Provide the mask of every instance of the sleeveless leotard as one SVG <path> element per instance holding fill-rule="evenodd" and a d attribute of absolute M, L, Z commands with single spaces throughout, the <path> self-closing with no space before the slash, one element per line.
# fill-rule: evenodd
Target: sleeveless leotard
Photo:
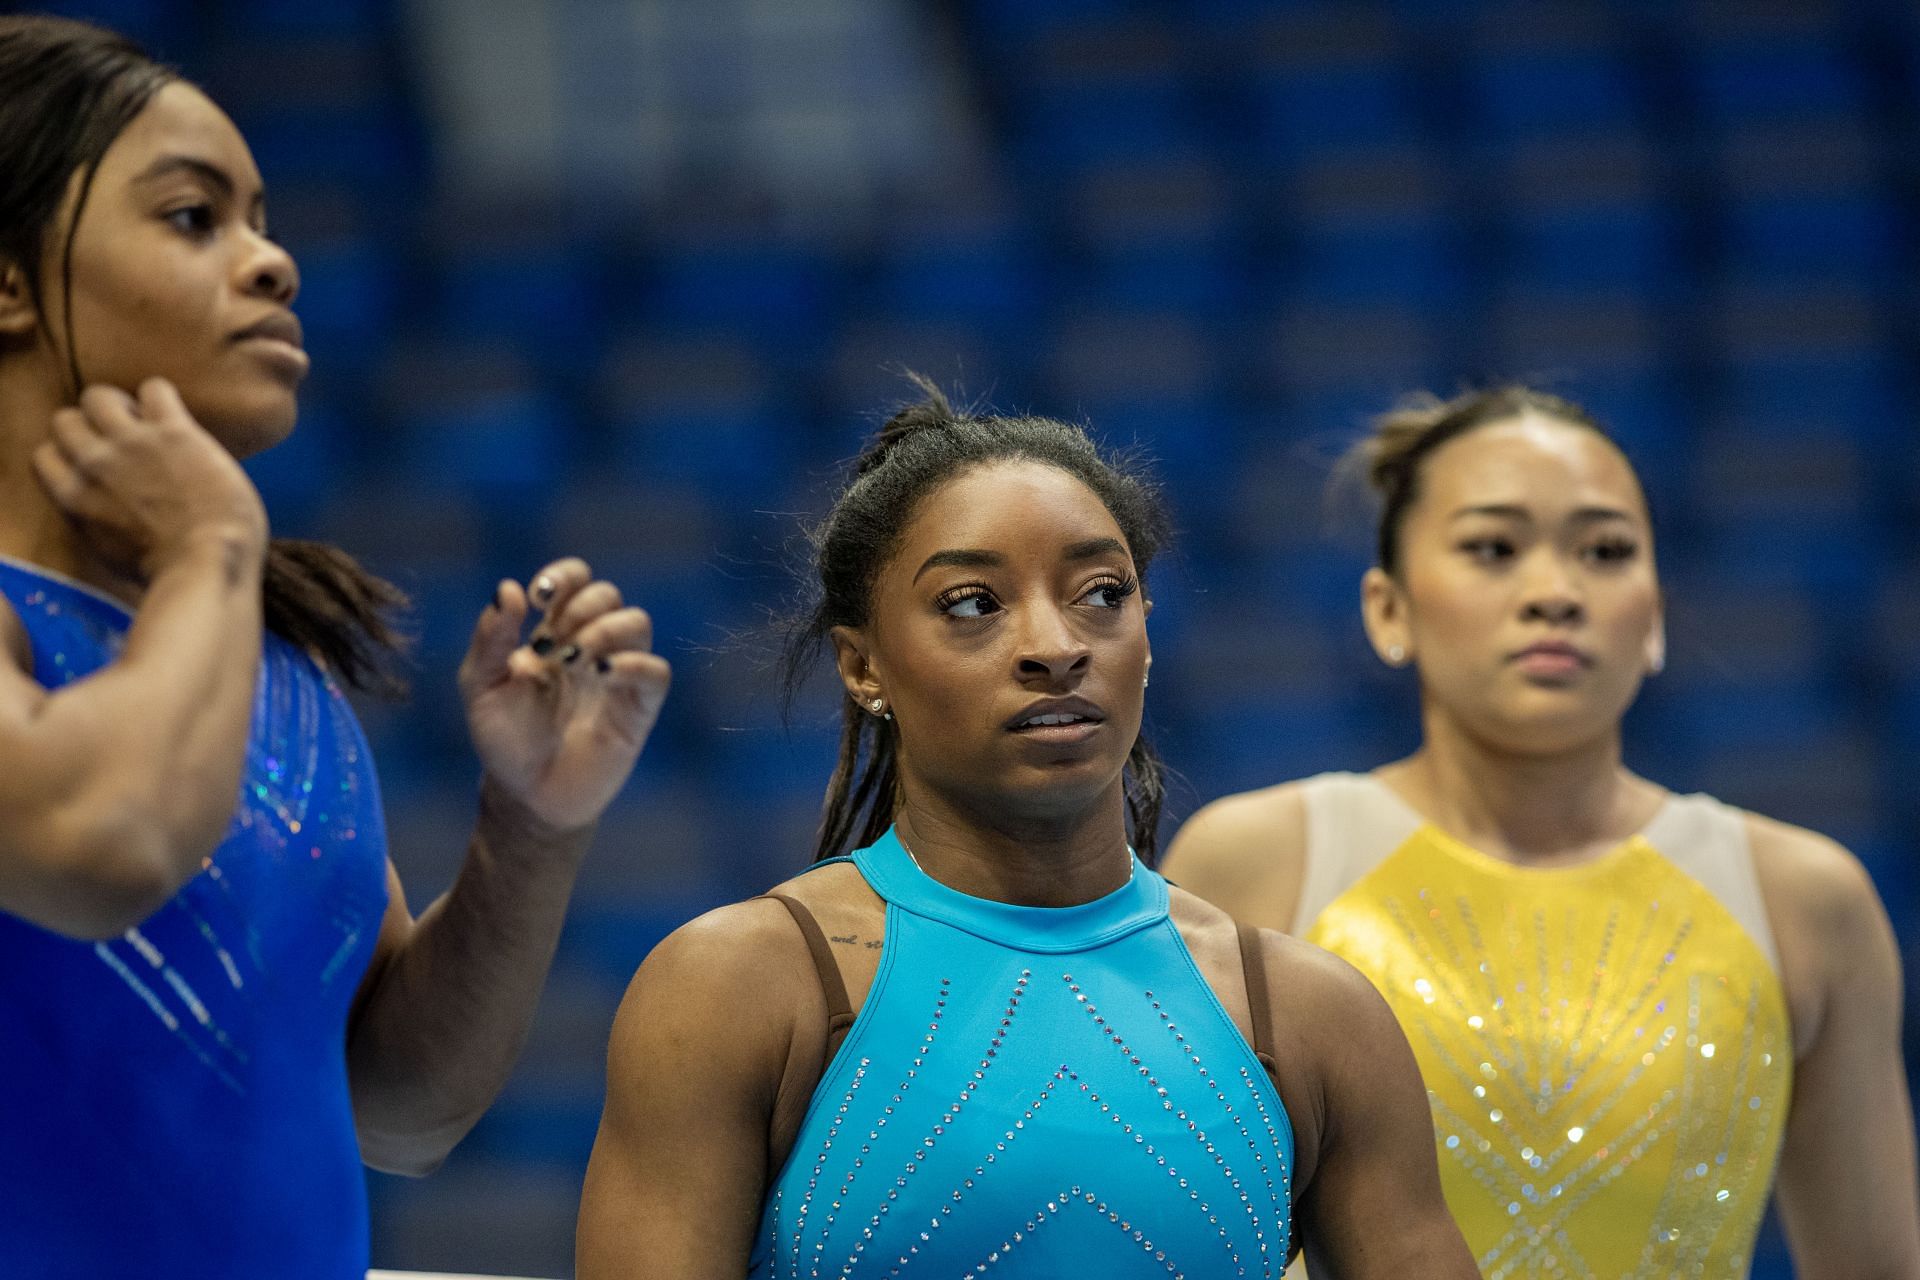
<path fill-rule="evenodd" d="M 344 1055 L 347 1016 L 386 906 L 385 836 L 371 762 L 357 722 L 338 690 L 303 652 L 269 636 L 258 681 L 242 794 L 229 832 L 202 872 L 150 918 L 111 942 L 75 941 L 0 912 L 0 1178 L 0 1273 L 25 1280 L 130 1277 L 146 1280 L 362 1280 L 368 1262 L 366 1188 L 349 1103 Z M 132 618 L 113 600 L 28 566 L 0 560 L 0 590 L 26 627 L 36 680 L 53 689 L 87 677 L 119 653 Z"/>
<path fill-rule="evenodd" d="M 749 1273 L 756 1277 L 1069 1277 L 1279 1277 L 1288 1251 L 1293 1143 L 1287 1114 L 1261 1062 L 1209 989 L 1169 916 L 1167 882 L 1137 861 L 1127 885 L 1091 903 L 1067 908 L 1029 908 L 965 896 L 926 876 L 891 832 L 850 859 L 886 906 L 884 947 L 872 987 L 815 1093 L 790 1157 L 771 1183 Z"/>
<path fill-rule="evenodd" d="M 1769 1189 L 1791 1092 L 1792 1040 L 1772 941 L 1740 813 L 1703 796 L 1673 797 L 1644 832 L 1591 863 L 1556 869 L 1523 868 L 1481 854 L 1425 822 L 1375 777 L 1332 773 L 1307 782 L 1308 856 L 1299 919 L 1307 938 L 1355 963 L 1387 998 L 1409 1036 L 1429 1091 L 1447 1202 L 1487 1277 L 1745 1277 Z"/>

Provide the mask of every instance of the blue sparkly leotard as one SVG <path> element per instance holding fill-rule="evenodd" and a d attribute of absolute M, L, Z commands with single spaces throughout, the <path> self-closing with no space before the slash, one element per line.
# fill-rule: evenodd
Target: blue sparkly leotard
<path fill-rule="evenodd" d="M 768 1278 L 969 1276 L 1047 1278 L 1280 1277 L 1289 1245 L 1292 1132 L 1279 1096 L 1258 1058 L 1206 984 L 1169 916 L 1167 883 L 1137 861 L 1128 885 L 1091 903 L 1067 908 L 1023 907 L 965 896 L 924 874 L 891 832 L 851 860 L 886 906 L 884 950 L 867 999 L 817 1088 L 789 1159 L 769 1188 L 749 1275 Z"/>
<path fill-rule="evenodd" d="M 344 1054 L 347 1017 L 386 906 L 385 837 L 374 776 L 361 730 L 337 688 L 303 652 L 269 636 L 259 677 L 242 794 L 229 832 L 202 873 L 150 918 L 111 942 L 75 941 L 0 912 L 0 1272 L 9 1277 L 168 1280 L 359 1280 L 368 1263 L 365 1185 L 349 1102 Z M 0 560 L 0 590 L 25 625 L 36 679 L 52 689 L 89 676 L 119 653 L 132 618 L 117 602 L 36 569 Z"/>

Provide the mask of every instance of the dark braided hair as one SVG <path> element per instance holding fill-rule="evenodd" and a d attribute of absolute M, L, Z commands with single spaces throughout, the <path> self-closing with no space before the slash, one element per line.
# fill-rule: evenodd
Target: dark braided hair
<path fill-rule="evenodd" d="M 102 159 L 115 140 L 163 87 L 181 78 L 122 35 L 82 22 L 42 16 L 0 16 L 0 203 L 0 260 L 17 266 L 35 297 L 45 297 L 41 268 L 49 237 L 70 181 L 80 175 L 72 224 L 58 254 L 70 380 L 76 394 L 83 384 L 74 342 L 71 267 L 73 237 Z M 394 670 L 402 642 L 389 616 L 407 603 L 401 590 L 365 570 L 346 552 L 323 543 L 277 538 L 269 544 L 263 579 L 263 613 L 267 628 L 316 657 L 346 683 L 390 696 L 403 687 Z"/>
<path fill-rule="evenodd" d="M 1444 400 L 1425 392 L 1408 397 L 1375 420 L 1372 433 L 1356 446 L 1351 459 L 1381 503 L 1377 526 L 1377 563 L 1386 573 L 1398 575 L 1400 563 L 1400 535 L 1407 513 L 1420 497 L 1420 480 L 1425 460 L 1445 444 L 1476 429 L 1530 413 L 1589 430 L 1618 447 L 1600 423 L 1585 408 L 1559 396 L 1520 384 L 1508 384 L 1472 391 Z"/>
<path fill-rule="evenodd" d="M 919 375 L 908 375 L 927 398 L 896 413 L 853 463 L 851 476 L 826 517 L 809 533 L 813 551 L 810 600 L 788 630 L 782 663 L 787 704 L 791 706 L 833 628 L 866 624 L 876 575 L 895 552 L 920 503 L 945 482 L 980 465 L 1005 460 L 1027 460 L 1053 466 L 1081 481 L 1100 499 L 1121 530 L 1143 583 L 1149 562 L 1167 541 L 1171 526 L 1156 486 L 1129 461 L 1105 455 L 1081 427 L 1041 417 L 982 415 L 956 410 L 935 384 Z M 815 853 L 816 861 L 873 843 L 893 822 L 898 787 L 896 726 L 866 713 L 845 699 L 837 763 L 827 788 Z M 1164 775 L 1160 762 L 1143 733 L 1129 751 L 1125 784 L 1131 839 L 1141 858 L 1151 866 L 1157 854 L 1157 826 L 1164 798 Z"/>

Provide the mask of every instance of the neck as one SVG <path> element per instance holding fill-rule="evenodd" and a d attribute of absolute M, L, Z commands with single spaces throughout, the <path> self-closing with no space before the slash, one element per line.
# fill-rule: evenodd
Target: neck
<path fill-rule="evenodd" d="M 1040 818 L 955 801 L 905 778 L 903 800 L 895 820 L 897 833 L 923 871 L 946 886 L 971 896 L 1018 905 L 1049 907 L 1076 906 L 1110 894 L 1125 884 L 1134 869 L 1125 834 L 1124 793 L 1118 780 L 1080 813 Z"/>
<path fill-rule="evenodd" d="M 62 383 L 48 372 L 43 354 L 36 350 L 0 364 L 0 554 L 43 567 L 108 593 L 129 603 L 137 603 L 141 587 L 110 570 L 87 546 L 71 519 L 56 505 L 38 479 L 31 461 L 34 451 L 50 437 L 53 412 L 72 403 L 60 390 Z"/>
<path fill-rule="evenodd" d="M 1599 738 L 1552 753 L 1525 753 L 1509 750 L 1476 735 L 1431 704 L 1424 709 L 1424 743 L 1412 758 L 1381 772 L 1383 777 L 1438 826 L 1486 853 L 1520 863 L 1572 862 L 1595 856 L 1636 834 L 1658 810 L 1665 792 L 1623 768 L 1618 725 Z"/>

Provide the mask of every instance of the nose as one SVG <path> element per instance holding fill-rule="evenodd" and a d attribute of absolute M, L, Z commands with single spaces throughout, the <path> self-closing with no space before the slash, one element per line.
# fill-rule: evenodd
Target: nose
<path fill-rule="evenodd" d="M 265 235 L 257 232 L 252 235 L 253 246 L 242 265 L 243 288 L 251 296 L 267 299 L 282 306 L 290 306 L 299 293 L 300 279 L 296 263 L 288 251 Z"/>
<path fill-rule="evenodd" d="M 1537 558 L 1536 566 L 1525 581 L 1521 615 L 1528 621 L 1536 621 L 1558 626 L 1572 625 L 1584 618 L 1584 600 L 1577 579 L 1557 555 L 1543 554 Z"/>
<path fill-rule="evenodd" d="M 1085 641 L 1076 634 L 1059 608 L 1048 604 L 1026 610 L 1027 624 L 1022 632 L 1016 675 L 1022 682 L 1058 687 L 1076 683 L 1090 665 L 1091 651 Z"/>

